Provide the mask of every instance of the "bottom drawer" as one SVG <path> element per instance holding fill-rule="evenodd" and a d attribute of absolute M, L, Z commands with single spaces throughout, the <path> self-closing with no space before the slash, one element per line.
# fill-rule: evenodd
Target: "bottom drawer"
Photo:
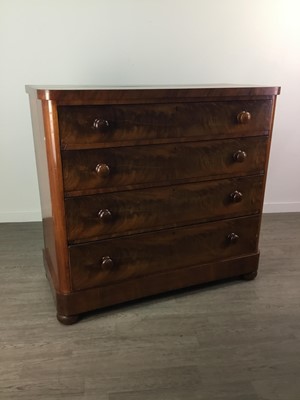
<path fill-rule="evenodd" d="M 156 273 L 170 269 L 176 269 L 204 263 L 232 258 L 257 252 L 260 216 L 252 216 L 190 226 L 183 228 L 178 228 L 144 234 L 139 234 L 121 238 L 104 240 L 87 244 L 69 246 L 70 265 L 73 290 L 85 289 L 97 286 L 101 286 L 136 277 Z"/>

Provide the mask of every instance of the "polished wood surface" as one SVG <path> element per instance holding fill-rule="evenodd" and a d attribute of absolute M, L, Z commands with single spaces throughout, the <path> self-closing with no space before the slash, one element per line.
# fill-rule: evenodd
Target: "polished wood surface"
<path fill-rule="evenodd" d="M 264 137 L 246 138 L 187 143 L 126 147 L 107 149 L 72 151 L 62 151 L 64 188 L 70 195 L 74 191 L 114 187 L 118 188 L 146 183 L 152 186 L 158 183 L 174 183 L 192 179 L 202 180 L 217 177 L 239 176 L 263 173 L 266 154 L 266 149 L 268 138 Z M 108 166 L 110 171 L 109 175 L 104 177 L 99 175 L 96 170 L 97 164 L 104 164 Z M 244 152 L 248 156 L 236 158 L 237 152 Z"/>
<path fill-rule="evenodd" d="M 65 217 L 64 212 L 64 194 L 62 178 L 62 171 L 57 116 L 55 104 L 51 102 L 38 102 L 33 97 L 30 101 L 36 158 L 39 182 L 42 215 L 44 231 L 44 240 L 45 250 L 51 259 L 51 266 L 49 265 L 53 282 L 56 290 L 62 293 L 69 293 L 71 289 L 70 284 L 67 245 L 66 227 L 64 221 Z"/>
<path fill-rule="evenodd" d="M 63 149 L 86 147 L 94 144 L 111 143 L 125 141 L 137 141 L 155 139 L 167 139 L 190 138 L 195 140 L 215 138 L 253 136 L 266 133 L 270 128 L 272 105 L 272 100 L 256 101 L 209 102 L 197 103 L 181 103 L 145 105 L 99 106 L 98 107 L 66 106 L 58 108 L 61 137 L 61 145 Z M 244 112 L 247 117 L 251 113 L 252 117 L 247 124 L 238 122 L 245 119 Z"/>
<path fill-rule="evenodd" d="M 69 247 L 73 289 L 78 290 L 120 281 L 145 275 L 149 275 L 166 271 L 168 269 L 176 269 L 194 265 L 233 258 L 253 254 L 257 252 L 259 216 L 232 219 L 187 227 L 147 233 L 120 238 L 110 239 L 92 243 L 72 246 Z M 109 264 L 112 268 L 103 265 L 103 257 L 108 257 L 114 262 Z M 233 241 L 231 234 L 236 236 Z"/>
<path fill-rule="evenodd" d="M 128 87 L 113 86 L 111 87 L 99 86 L 68 86 L 64 85 L 60 86 L 37 86 L 27 85 L 26 88 L 27 93 L 36 98 L 47 101 L 52 100 L 60 105 L 77 104 L 83 105 L 92 104 L 139 104 L 142 98 L 144 103 L 164 103 L 185 101 L 183 102 L 202 100 L 201 101 L 226 99 L 230 100 L 235 99 L 243 100 L 251 98 L 252 99 L 273 98 L 280 93 L 280 87 L 276 86 L 268 87 L 245 85 L 223 85 L 203 85 L 181 86 L 168 86 Z"/>
<path fill-rule="evenodd" d="M 135 233 L 135 232 L 186 225 L 192 223 L 259 213 L 262 205 L 263 187 L 263 176 L 255 176 L 251 177 L 237 178 L 198 183 L 184 184 L 173 187 L 150 188 L 141 190 L 108 193 L 90 196 L 84 196 L 67 198 L 65 202 L 67 231 L 69 241 L 83 241 L 101 238 L 107 236 L 114 236 Z"/>
<path fill-rule="evenodd" d="M 205 264 L 190 266 L 176 270 L 176 275 L 172 269 L 163 271 L 158 274 L 152 274 L 118 282 L 110 285 L 103 285 L 85 290 L 75 291 L 68 295 L 57 295 L 57 310 L 59 315 L 74 317 L 79 313 L 84 313 L 88 311 L 128 302 L 134 300 L 143 298 L 174 290 L 209 282 L 232 278 L 236 278 L 244 280 L 244 276 L 256 272 L 259 260 L 259 253 L 227 260 L 217 261 Z"/>
<path fill-rule="evenodd" d="M 41 223 L 22 223 L 0 224 L 0 317 L 1 333 L 0 394 L 1 400 L 75 400 L 291 400 L 298 400 L 300 391 L 300 349 L 299 345 L 300 319 L 299 263 L 300 213 L 268 214 L 263 216 L 260 244 L 261 253 L 258 277 L 250 282 L 232 280 L 194 287 L 86 314 L 79 323 L 71 326 L 63 326 L 55 321 L 56 312 L 42 266 L 43 233 Z M 94 298 L 102 299 L 99 289 L 95 289 Z M 199 268 L 197 278 L 202 278 Z M 117 294 L 122 296 L 121 287 Z"/>
<path fill-rule="evenodd" d="M 49 88 L 26 87 L 31 100 L 34 125 L 38 169 L 47 168 L 47 174 L 39 172 L 41 195 L 45 233 L 44 264 L 56 303 L 58 320 L 66 325 L 76 322 L 80 313 L 186 286 L 236 276 L 253 279 L 257 273 L 259 232 L 276 98 L 280 91 L 278 87 L 227 87 L 171 88 Z"/>

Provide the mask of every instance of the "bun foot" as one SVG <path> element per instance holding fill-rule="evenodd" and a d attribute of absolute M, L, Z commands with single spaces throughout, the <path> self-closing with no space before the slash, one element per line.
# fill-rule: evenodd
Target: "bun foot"
<path fill-rule="evenodd" d="M 257 271 L 254 271 L 252 272 L 244 275 L 243 274 L 241 278 L 246 281 L 250 281 L 255 279 L 257 275 Z"/>
<path fill-rule="evenodd" d="M 71 316 L 61 315 L 57 314 L 57 320 L 61 323 L 65 325 L 71 325 L 75 323 L 79 320 L 79 315 L 69 315 Z"/>

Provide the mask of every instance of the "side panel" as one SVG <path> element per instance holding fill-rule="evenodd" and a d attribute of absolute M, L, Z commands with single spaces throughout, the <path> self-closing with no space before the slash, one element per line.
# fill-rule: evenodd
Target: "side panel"
<path fill-rule="evenodd" d="M 63 185 L 62 180 L 60 151 L 59 146 L 59 135 L 56 104 L 51 101 L 40 101 L 31 96 L 30 101 L 36 160 L 37 166 L 43 224 L 45 253 L 49 261 L 47 267 L 49 270 L 53 285 L 57 293 L 67 294 L 71 292 L 70 278 L 68 261 L 64 206 Z"/>

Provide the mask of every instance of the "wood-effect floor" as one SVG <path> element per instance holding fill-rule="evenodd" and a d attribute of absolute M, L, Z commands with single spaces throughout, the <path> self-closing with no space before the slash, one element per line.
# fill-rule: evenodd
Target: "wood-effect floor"
<path fill-rule="evenodd" d="M 77 324 L 70 326 L 60 325 L 56 320 L 52 296 L 42 268 L 42 231 L 40 223 L 0 224 L 0 399 L 45 400 L 63 399 L 108 400 L 300 400 L 300 214 L 274 214 L 264 216 L 260 243 L 261 257 L 258 277 L 252 282 L 229 281 L 186 290 L 89 314 Z"/>

